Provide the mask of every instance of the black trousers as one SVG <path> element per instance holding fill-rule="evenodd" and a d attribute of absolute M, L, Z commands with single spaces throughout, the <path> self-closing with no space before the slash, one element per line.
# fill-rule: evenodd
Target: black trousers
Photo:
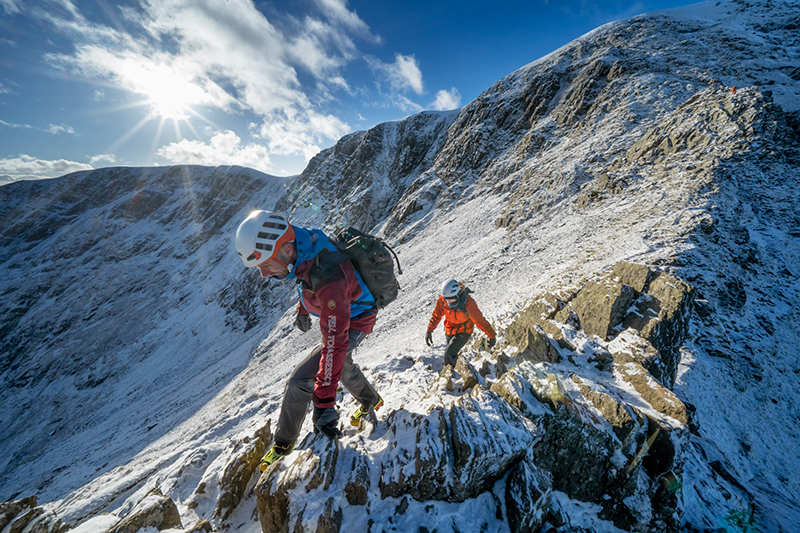
<path fill-rule="evenodd" d="M 444 362 L 445 366 L 448 365 L 455 367 L 458 357 L 460 351 L 471 338 L 471 334 L 467 333 L 458 333 L 454 335 L 446 335 L 447 344 L 444 356 Z"/>

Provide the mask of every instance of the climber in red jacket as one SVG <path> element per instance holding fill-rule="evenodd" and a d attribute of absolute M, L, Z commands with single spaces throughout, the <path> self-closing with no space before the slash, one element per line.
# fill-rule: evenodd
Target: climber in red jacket
<path fill-rule="evenodd" d="M 469 340 L 476 324 L 489 338 L 489 347 L 492 348 L 496 342 L 496 334 L 490 323 L 483 316 L 475 301 L 469 294 L 469 290 L 456 280 L 450 279 L 443 284 L 441 294 L 438 299 L 430 320 L 425 338 L 427 346 L 433 346 L 432 334 L 443 317 L 447 344 L 444 356 L 444 364 L 455 366 L 460 350 Z"/>
<path fill-rule="evenodd" d="M 361 404 L 350 418 L 350 423 L 357 427 L 365 417 L 382 406 L 383 400 L 352 359 L 352 353 L 367 334 L 373 330 L 376 318 L 375 299 L 350 261 L 325 260 L 338 249 L 321 230 L 293 226 L 282 214 L 259 210 L 251 213 L 237 228 L 235 238 L 236 249 L 245 266 L 258 268 L 263 278 L 295 279 L 298 283 L 299 302 L 295 324 L 303 333 L 311 328 L 311 315 L 318 317 L 322 341 L 294 370 L 288 379 L 275 432 L 274 443 L 261 460 L 261 470 L 292 452 L 310 403 L 314 402 L 312 419 L 314 430 L 332 439 L 340 438 L 343 434 L 338 425 L 339 417 L 336 404 L 338 383 L 342 384 Z"/>

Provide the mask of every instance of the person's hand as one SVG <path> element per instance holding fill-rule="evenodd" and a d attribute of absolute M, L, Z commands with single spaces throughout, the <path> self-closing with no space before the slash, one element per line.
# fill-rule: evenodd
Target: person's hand
<path fill-rule="evenodd" d="M 496 338 L 489 338 L 488 342 L 488 346 L 490 350 L 491 349 L 495 346 L 496 342 Z"/>
<path fill-rule="evenodd" d="M 427 345 L 427 346 L 431 347 L 433 344 L 432 336 L 432 332 L 428 331 L 427 333 L 426 331 L 425 341 Z"/>
<path fill-rule="evenodd" d="M 339 417 L 338 413 L 334 407 L 323 408 L 315 405 L 313 411 L 313 416 L 312 418 L 315 432 L 320 432 L 331 439 L 336 439 L 340 438 L 344 435 L 338 427 L 338 421 Z"/>
<path fill-rule="evenodd" d="M 307 332 L 311 327 L 311 320 L 310 315 L 306 314 L 302 314 L 298 313 L 294 322 L 294 325 L 302 332 Z"/>

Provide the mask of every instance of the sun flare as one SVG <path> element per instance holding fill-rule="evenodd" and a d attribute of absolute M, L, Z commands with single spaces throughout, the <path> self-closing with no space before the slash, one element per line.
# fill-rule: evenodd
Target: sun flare
<path fill-rule="evenodd" d="M 205 94 L 201 88 L 165 65 L 142 67 L 134 73 L 130 73 L 137 86 L 137 91 L 147 96 L 146 102 L 152 109 L 152 115 L 166 119 L 171 119 L 175 121 L 188 119 L 192 111 L 191 106 L 203 102 Z"/>

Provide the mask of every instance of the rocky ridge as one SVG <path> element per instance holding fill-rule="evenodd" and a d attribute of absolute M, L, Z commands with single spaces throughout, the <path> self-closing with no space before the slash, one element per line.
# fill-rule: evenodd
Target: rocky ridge
<path fill-rule="evenodd" d="M 464 502 L 485 495 L 508 521 L 511 531 L 538 531 L 546 523 L 555 528 L 567 523 L 551 497 L 554 491 L 603 507 L 600 516 L 626 531 L 680 531 L 678 493 L 690 434 L 690 411 L 669 389 L 669 377 L 675 374 L 677 361 L 673 354 L 684 341 L 694 306 L 694 289 L 678 279 L 640 264 L 621 263 L 575 289 L 543 294 L 502 323 L 500 348 L 490 353 L 478 341 L 454 369 L 448 366 L 439 374 L 417 369 L 425 363 L 418 359 L 412 368 L 420 374 L 410 392 L 425 411 L 408 411 L 406 406 L 391 407 L 376 426 L 368 424 L 341 446 L 310 434 L 292 455 L 268 469 L 255 487 L 263 532 L 368 530 L 371 526 L 370 509 L 387 500 L 398 507 L 398 513 L 422 513 L 426 501 Z M 734 502 L 726 502 L 726 513 L 753 513 L 746 493 L 733 488 Z M 441 518 L 427 513 L 425 523 L 445 525 Z M 308 492 L 324 491 L 325 497 L 308 499 Z"/>
<path fill-rule="evenodd" d="M 71 524 L 103 519 L 102 510 L 114 510 L 107 527 L 125 518 L 157 487 L 176 503 L 185 523 L 223 531 L 253 503 L 249 490 L 256 483 L 261 528 L 339 530 L 457 527 L 440 502 L 477 510 L 482 524 L 502 522 L 515 531 L 573 531 L 574 502 L 586 502 L 596 515 L 630 531 L 721 528 L 784 530 L 800 492 L 781 467 L 782 445 L 800 440 L 795 425 L 780 422 L 800 417 L 797 401 L 797 347 L 781 339 L 797 339 L 800 214 L 797 207 L 798 119 L 795 95 L 798 59 L 797 6 L 789 2 L 738 0 L 708 5 L 698 14 L 677 10 L 608 25 L 503 79 L 456 114 L 425 114 L 346 137 L 334 148 L 322 152 L 277 204 L 311 225 L 353 225 L 379 230 L 411 258 L 451 221 L 468 224 L 459 210 L 471 208 L 477 221 L 465 231 L 457 255 L 442 246 L 444 257 L 473 256 L 470 274 L 486 295 L 521 278 L 524 305 L 491 302 L 509 315 L 496 324 L 506 343 L 492 354 L 478 340 L 457 368 L 439 373 L 425 356 L 411 357 L 379 385 L 405 388 L 414 410 L 392 405 L 378 425 L 350 432 L 338 448 L 309 437 L 293 456 L 257 479 L 254 459 L 272 437 L 262 419 L 276 401 L 237 384 L 224 400 L 259 413 L 258 431 L 160 460 L 127 476 L 113 470 L 92 482 L 117 484 L 111 498 L 77 504 L 81 490 L 61 502 Z M 195 303 L 219 308 L 237 334 L 273 325 L 276 329 L 253 357 L 262 362 L 290 327 L 254 279 L 224 274 L 226 257 L 213 272 L 223 280 Z M 393 326 L 420 303 L 412 293 L 383 316 L 381 339 L 409 335 Z M 24 256 L 53 235 L 34 225 L 7 242 Z M 272 197 L 256 186 L 251 198 L 227 190 L 243 209 Z M 193 297 L 180 273 L 187 258 L 175 258 L 176 293 Z M 103 390 L 108 366 L 98 364 L 86 390 Z M 138 437 L 166 420 L 156 417 L 131 430 Z M 490 243 L 475 227 L 505 232 L 505 238 Z M 24 387 L 38 374 L 34 365 L 16 375 Z M 14 462 L 34 460 L 36 447 L 14 455 Z M 54 340 L 75 330 L 75 322 L 55 328 Z M 757 423 L 739 416 L 755 406 L 762 412 Z M 434 284 L 424 269 L 416 269 L 418 284 Z M 391 525 L 369 523 L 369 517 L 392 517 Z M 205 243 L 218 251 L 223 247 L 214 235 Z M 40 305 L 42 294 L 32 294 L 29 303 Z M 23 203 L 36 202 L 40 192 L 32 192 Z M 488 432 L 500 424 L 509 435 Z M 353 509 L 368 522 L 354 522 Z M 14 294 L 15 309 L 26 308 Z M 87 322 L 100 324 L 97 312 Z"/>

